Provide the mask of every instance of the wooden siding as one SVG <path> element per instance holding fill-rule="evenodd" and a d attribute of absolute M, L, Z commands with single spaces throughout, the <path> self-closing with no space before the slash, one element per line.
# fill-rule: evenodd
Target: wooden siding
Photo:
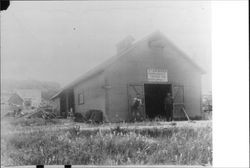
<path fill-rule="evenodd" d="M 84 82 L 80 83 L 76 86 L 74 87 L 75 105 L 75 111 L 79 113 L 85 113 L 87 110 L 92 109 L 98 109 L 103 111 L 104 113 L 105 111 L 105 89 L 103 88 L 104 84 L 104 78 L 102 74 L 97 75 L 99 76 L 94 76 L 94 77 Z M 83 104 L 79 104 L 78 96 L 81 93 L 85 94 L 84 95 L 84 102 Z"/>
<path fill-rule="evenodd" d="M 59 116 L 60 114 L 60 109 L 61 111 L 60 106 L 60 98 L 59 97 L 53 100 L 53 110 L 56 114 L 57 115 Z"/>

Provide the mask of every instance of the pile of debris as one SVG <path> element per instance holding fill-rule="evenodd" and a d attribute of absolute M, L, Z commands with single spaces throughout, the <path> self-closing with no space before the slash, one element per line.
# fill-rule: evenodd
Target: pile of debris
<path fill-rule="evenodd" d="M 23 118 L 28 118 L 26 119 L 35 118 L 52 119 L 56 118 L 56 114 L 50 109 L 44 108 L 36 108 L 38 109 L 26 110 L 12 111 L 6 114 L 5 117 Z"/>
<path fill-rule="evenodd" d="M 23 116 L 23 117 L 28 118 L 39 118 L 48 119 L 52 119 L 56 118 L 56 114 L 54 114 L 51 110 L 40 108 L 37 109 L 33 112 Z"/>
<path fill-rule="evenodd" d="M 80 122 L 95 123 L 103 123 L 104 121 L 104 116 L 102 111 L 101 110 L 91 109 L 82 114 L 80 113 L 75 113 L 73 119 L 74 117 L 74 121 L 76 122 Z"/>

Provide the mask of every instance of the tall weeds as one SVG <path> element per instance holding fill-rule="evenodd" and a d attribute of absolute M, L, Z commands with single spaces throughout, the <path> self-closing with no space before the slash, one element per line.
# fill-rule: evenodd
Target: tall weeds
<path fill-rule="evenodd" d="M 212 164 L 212 134 L 211 127 L 199 128 L 175 128 L 131 130 L 117 128 L 103 131 L 80 131 L 77 127 L 73 127 L 67 130 L 53 131 L 48 132 L 44 131 L 23 134 L 19 133 L 14 136 L 2 137 L 2 149 L 1 151 L 2 165 L 35 165 L 39 164 L 52 165 L 58 164 L 62 165 L 66 164 L 79 165 L 77 164 L 114 165 L 145 164 L 197 165 Z"/>

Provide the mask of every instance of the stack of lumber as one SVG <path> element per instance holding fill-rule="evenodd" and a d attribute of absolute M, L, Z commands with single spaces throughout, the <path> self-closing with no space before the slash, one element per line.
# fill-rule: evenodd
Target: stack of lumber
<path fill-rule="evenodd" d="M 24 117 L 29 118 L 36 118 L 51 119 L 56 118 L 56 114 L 55 114 L 52 112 L 46 110 L 42 108 L 39 108 L 33 112 L 29 114 L 24 116 Z"/>

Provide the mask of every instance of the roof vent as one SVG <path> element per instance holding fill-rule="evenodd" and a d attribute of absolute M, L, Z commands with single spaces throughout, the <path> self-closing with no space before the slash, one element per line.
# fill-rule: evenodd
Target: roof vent
<path fill-rule="evenodd" d="M 149 43 L 149 47 L 152 48 L 164 48 L 165 46 L 165 44 L 163 38 L 159 37 L 154 38 L 150 39 L 148 43 Z"/>
<path fill-rule="evenodd" d="M 131 36 L 128 36 L 122 40 L 121 41 L 117 43 L 116 48 L 117 48 L 117 52 L 118 54 L 126 50 L 131 47 L 135 39 Z"/>

